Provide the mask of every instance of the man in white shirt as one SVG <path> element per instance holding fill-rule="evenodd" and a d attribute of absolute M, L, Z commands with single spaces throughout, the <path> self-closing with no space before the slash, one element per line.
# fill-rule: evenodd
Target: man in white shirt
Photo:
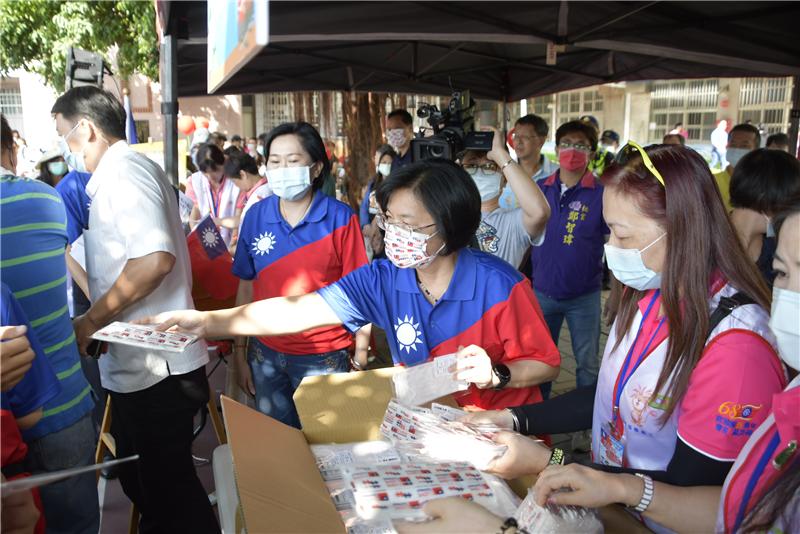
<path fill-rule="evenodd" d="M 176 194 L 160 167 L 144 156 L 131 150 L 125 142 L 125 112 L 118 99 L 97 87 L 82 86 L 70 90 L 58 98 L 52 109 L 57 128 L 75 157 L 93 175 L 85 189 L 92 199 L 88 229 L 84 231 L 87 266 L 92 307 L 73 322 L 80 352 L 85 355 L 91 334 L 114 320 L 130 321 L 162 311 L 193 306 L 191 298 L 191 274 L 186 243 L 181 226 Z M 208 401 L 209 389 L 204 367 L 208 360 L 205 343 L 199 341 L 180 354 L 112 344 L 107 355 L 100 358 L 101 380 L 112 401 L 112 433 L 116 439 L 117 457 L 139 454 L 139 461 L 122 465 L 119 477 L 125 492 L 142 514 L 139 532 L 220 532 L 205 491 L 195 473 L 191 452 L 194 414 Z"/>

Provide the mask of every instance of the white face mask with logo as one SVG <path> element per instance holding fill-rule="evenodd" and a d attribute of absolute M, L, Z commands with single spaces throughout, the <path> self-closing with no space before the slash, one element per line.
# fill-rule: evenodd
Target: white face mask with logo
<path fill-rule="evenodd" d="M 471 176 L 480 193 L 481 201 L 484 202 L 494 199 L 500 195 L 501 173 L 497 172 L 486 172 L 483 168 L 478 168 L 476 172 Z"/>
<path fill-rule="evenodd" d="M 776 337 L 780 356 L 787 365 L 796 370 L 800 370 L 800 293 L 780 288 L 774 286 L 771 313 L 769 323 L 770 327 Z"/>
<path fill-rule="evenodd" d="M 606 258 L 609 268 L 620 282 L 627 286 L 640 291 L 659 288 L 661 284 L 661 274 L 650 269 L 643 263 L 642 254 L 667 234 L 663 234 L 641 250 L 621 248 L 606 244 L 605 249 Z"/>
<path fill-rule="evenodd" d="M 385 223 L 385 234 L 384 243 L 386 256 L 394 265 L 401 269 L 414 268 L 422 269 L 428 266 L 444 248 L 444 244 L 432 255 L 427 255 L 427 243 L 438 231 L 430 235 L 401 228 L 395 224 Z"/>
<path fill-rule="evenodd" d="M 381 174 L 384 177 L 388 177 L 391 172 L 392 164 L 390 163 L 380 163 L 376 168 L 376 172 Z"/>
<path fill-rule="evenodd" d="M 266 170 L 270 188 L 271 188 L 274 194 L 284 200 L 290 201 L 294 201 L 303 197 L 311 186 L 310 171 L 310 166 L 298 166 L 296 167 L 280 167 Z"/>
<path fill-rule="evenodd" d="M 386 131 L 386 135 L 388 143 L 395 149 L 402 147 L 406 142 L 406 134 L 405 129 L 401 128 L 396 128 L 394 129 L 390 129 Z"/>

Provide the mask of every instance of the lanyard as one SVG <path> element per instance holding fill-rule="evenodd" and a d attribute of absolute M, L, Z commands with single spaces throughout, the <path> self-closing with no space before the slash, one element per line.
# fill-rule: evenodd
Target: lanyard
<path fill-rule="evenodd" d="M 780 436 L 777 431 L 769 442 L 766 449 L 759 460 L 745 488 L 744 494 L 737 514 L 733 531 L 734 532 L 738 531 L 744 519 L 746 511 L 756 485 L 767 465 L 770 459 L 776 450 L 780 442 Z"/>
<path fill-rule="evenodd" d="M 612 428 L 618 432 L 617 438 L 622 435 L 621 426 L 619 423 L 619 406 L 622 392 L 630 379 L 643 361 L 648 353 L 652 344 L 665 321 L 666 317 L 662 318 L 646 345 L 639 355 L 635 363 L 628 374 L 634 350 L 647 318 L 660 294 L 660 290 L 656 290 L 648 305 L 644 313 L 635 338 L 628 353 L 615 383 L 613 394 L 612 420 L 614 424 Z"/>
<path fill-rule="evenodd" d="M 209 181 L 209 190 L 211 198 L 212 217 L 219 218 L 219 206 L 221 202 L 221 198 L 224 192 L 225 181 L 225 177 L 223 177 L 220 183 L 218 196 L 217 194 L 216 196 L 213 188 Z"/>

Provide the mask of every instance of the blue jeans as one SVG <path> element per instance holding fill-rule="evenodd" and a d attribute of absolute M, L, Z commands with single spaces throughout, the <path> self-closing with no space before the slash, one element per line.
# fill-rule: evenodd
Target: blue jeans
<path fill-rule="evenodd" d="M 349 352 L 345 349 L 320 354 L 306 355 L 297 355 L 277 352 L 266 346 L 255 338 L 250 338 L 248 348 L 248 360 L 256 393 L 256 406 L 259 411 L 295 428 L 301 428 L 299 418 L 293 400 L 293 394 L 304 377 L 342 372 L 349 372 Z"/>
<path fill-rule="evenodd" d="M 100 526 L 100 516 L 96 477 L 94 471 L 40 487 L 40 492 L 44 510 L 48 534 L 55 533 L 96 534 Z M 90 412 L 70 426 L 32 441 L 28 444 L 29 448 L 25 463 L 28 470 L 33 474 L 37 474 L 93 464 L 96 440 L 94 424 Z"/>
<path fill-rule="evenodd" d="M 573 351 L 576 361 L 576 387 L 588 386 L 596 383 L 599 369 L 599 346 L 601 311 L 601 291 L 595 292 L 571 299 L 565 300 L 550 299 L 539 291 L 535 292 L 553 340 L 557 346 L 562 323 L 566 317 L 570 334 Z M 540 384 L 542 394 L 545 399 L 549 398 L 551 383 Z"/>

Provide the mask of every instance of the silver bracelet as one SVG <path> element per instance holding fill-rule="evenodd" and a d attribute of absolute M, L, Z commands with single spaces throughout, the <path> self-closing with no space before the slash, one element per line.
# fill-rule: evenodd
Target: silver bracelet
<path fill-rule="evenodd" d="M 649 507 L 652 501 L 654 494 L 654 486 L 652 478 L 647 475 L 639 473 L 634 474 L 643 480 L 644 484 L 644 488 L 642 496 L 638 504 L 633 509 L 639 513 L 644 513 Z"/>
<path fill-rule="evenodd" d="M 514 162 L 513 158 L 511 158 L 500 168 L 501 174 L 505 169 L 507 167 Z"/>

